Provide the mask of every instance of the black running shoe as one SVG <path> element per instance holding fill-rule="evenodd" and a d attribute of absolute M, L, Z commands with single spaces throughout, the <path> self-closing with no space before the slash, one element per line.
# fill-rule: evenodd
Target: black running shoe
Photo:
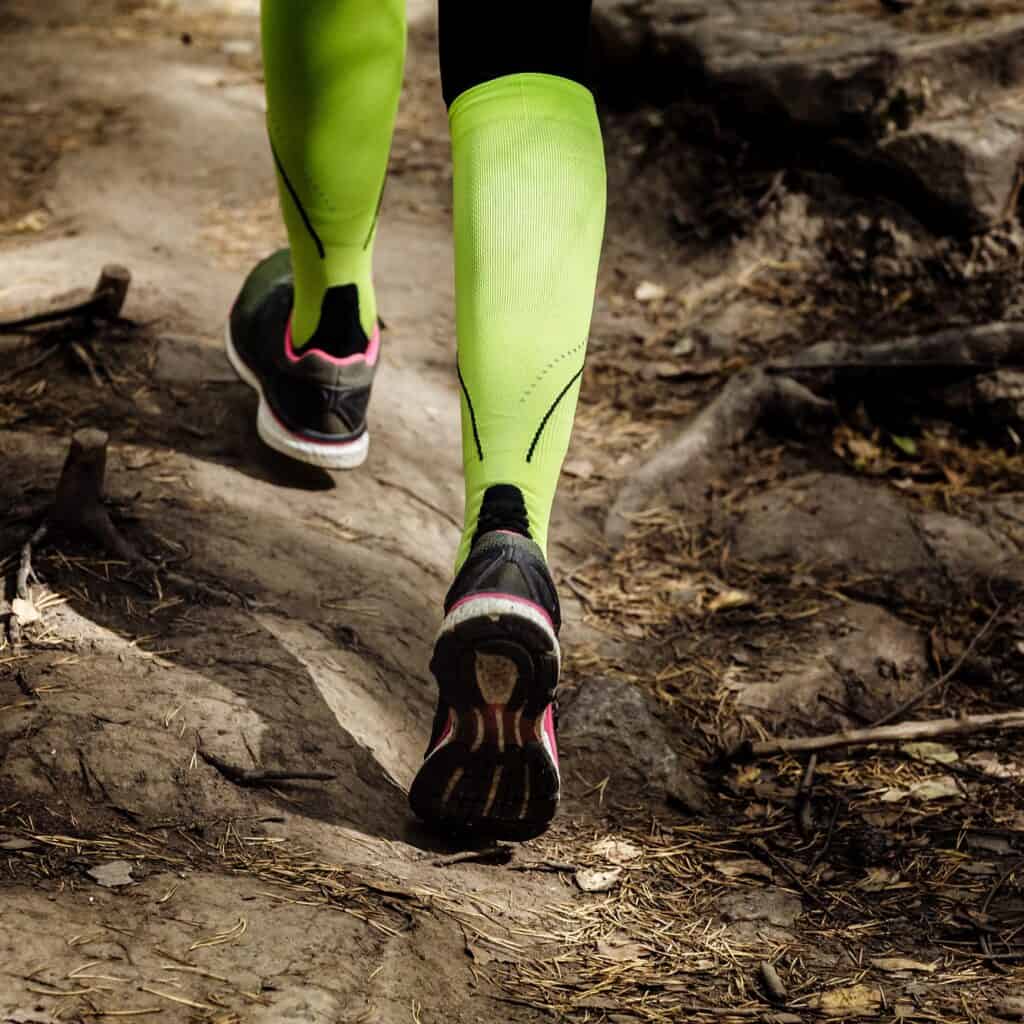
<path fill-rule="evenodd" d="M 272 448 L 297 460 L 331 469 L 353 469 L 365 460 L 368 449 L 366 414 L 380 347 L 379 327 L 368 339 L 360 324 L 357 288 L 351 284 L 329 288 L 324 298 L 317 332 L 299 352 L 293 348 L 291 329 L 293 283 L 289 252 L 283 249 L 260 263 L 249 275 L 231 311 L 225 338 L 227 355 L 238 376 L 259 393 L 257 429 L 262 440 Z"/>
<path fill-rule="evenodd" d="M 430 664 L 440 691 L 431 744 L 410 791 L 410 806 L 425 822 L 451 832 L 484 834 L 498 838 L 525 839 L 543 832 L 554 816 L 558 803 L 560 784 L 553 703 L 560 669 L 558 597 L 539 546 L 519 533 L 497 530 L 479 534 L 445 601 L 445 615 Z"/>

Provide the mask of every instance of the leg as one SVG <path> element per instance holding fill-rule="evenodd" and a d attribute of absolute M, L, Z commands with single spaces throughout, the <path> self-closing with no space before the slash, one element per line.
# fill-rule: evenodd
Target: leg
<path fill-rule="evenodd" d="M 465 0 L 440 0 L 442 80 L 449 111 L 453 153 L 458 353 L 466 495 L 464 531 L 457 558 L 458 574 L 445 602 L 445 617 L 431 664 L 441 692 L 430 747 L 409 795 L 414 810 L 425 820 L 448 828 L 521 838 L 541 831 L 554 815 L 560 788 L 552 706 L 559 672 L 559 603 L 544 557 L 551 504 L 569 439 L 586 348 L 604 223 L 605 179 L 601 137 L 592 95 L 580 82 L 588 30 L 589 0 L 566 0 L 555 4 L 526 0 L 496 29 L 492 10 Z"/>
<path fill-rule="evenodd" d="M 228 356 L 239 375 L 259 393 L 258 434 L 268 445 L 296 459 L 333 469 L 353 468 L 365 460 L 368 444 L 366 414 L 379 348 L 376 302 L 372 282 L 372 249 L 402 76 L 405 46 L 404 0 L 262 0 L 262 28 L 270 139 L 290 248 L 275 254 L 252 270 L 233 308 L 226 343 Z"/>
<path fill-rule="evenodd" d="M 401 86 L 405 52 L 405 0 L 263 0 L 261 18 L 270 142 L 277 170 L 282 210 L 288 232 L 295 282 L 295 301 L 292 324 L 295 347 L 306 344 L 318 327 L 324 295 L 334 285 L 356 284 L 360 319 L 363 332 L 370 337 L 376 322 L 376 305 L 371 278 L 372 246 Z"/>
<path fill-rule="evenodd" d="M 511 484 L 522 493 L 529 535 L 545 550 L 551 504 L 569 440 L 586 349 L 604 221 L 605 191 L 603 149 L 593 98 L 579 80 L 585 62 L 590 0 L 527 1 L 496 32 L 492 11 L 469 0 L 441 0 L 442 87 L 449 102 L 453 154 L 457 324 L 466 490 L 465 527 L 456 563 L 461 566 L 468 554 L 489 488 Z M 500 488 L 492 499 L 502 505 L 516 496 Z"/>

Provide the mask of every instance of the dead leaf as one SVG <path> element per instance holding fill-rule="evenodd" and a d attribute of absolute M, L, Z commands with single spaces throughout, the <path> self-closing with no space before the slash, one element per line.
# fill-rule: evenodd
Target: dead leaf
<path fill-rule="evenodd" d="M 616 865 L 622 865 L 637 860 L 642 854 L 642 849 L 633 843 L 608 837 L 595 843 L 592 848 L 593 852 Z"/>
<path fill-rule="evenodd" d="M 931 742 L 910 742 L 902 745 L 901 750 L 913 757 L 943 763 L 956 763 L 959 759 L 959 755 L 954 749 L 943 744 Z"/>
<path fill-rule="evenodd" d="M 19 852 L 39 848 L 39 844 L 30 840 L 14 837 L 0 836 L 0 850 L 14 852 Z"/>
<path fill-rule="evenodd" d="M 25 625 L 33 623 L 39 620 L 42 616 L 32 602 L 19 598 L 15 598 L 11 603 L 11 608 L 14 615 L 19 621 L 20 624 Z"/>
<path fill-rule="evenodd" d="M 908 888 L 912 883 L 900 882 L 900 871 L 882 867 L 868 869 L 865 877 L 856 884 L 856 888 L 865 892 L 879 892 L 899 888 Z"/>
<path fill-rule="evenodd" d="M 573 458 L 566 461 L 563 465 L 563 472 L 570 476 L 585 480 L 589 479 L 593 476 L 595 467 L 591 461 L 583 458 Z"/>
<path fill-rule="evenodd" d="M 642 281 L 635 290 L 634 297 L 637 301 L 644 303 L 659 301 L 665 298 L 667 291 L 665 287 L 656 283 L 648 281 Z"/>
<path fill-rule="evenodd" d="M 18 220 L 13 223 L 12 228 L 14 232 L 23 233 L 37 233 L 43 231 L 48 225 L 50 221 L 50 214 L 44 209 L 37 209 L 26 214 Z"/>
<path fill-rule="evenodd" d="M 902 789 L 897 787 L 893 787 L 881 793 L 879 799 L 885 803 L 892 803 L 905 801 L 910 795 L 908 790 Z"/>
<path fill-rule="evenodd" d="M 962 796 L 961 791 L 955 780 L 948 775 L 914 784 L 910 789 L 892 788 L 883 792 L 878 799 L 885 803 L 901 802 L 911 798 L 925 802 Z"/>
<path fill-rule="evenodd" d="M 858 463 L 866 464 L 877 461 L 881 455 L 881 450 L 877 445 L 866 439 L 855 437 L 851 437 L 846 442 L 846 446 L 848 450 Z"/>
<path fill-rule="evenodd" d="M 899 957 L 882 957 L 870 959 L 871 965 L 881 970 L 889 972 L 900 972 L 905 971 L 923 973 L 934 973 L 937 967 L 936 963 L 925 963 Z"/>
<path fill-rule="evenodd" d="M 605 870 L 589 869 L 579 869 L 575 875 L 575 881 L 582 891 L 590 893 L 598 893 L 610 891 L 618 884 L 622 871 L 620 866 Z"/>
<path fill-rule="evenodd" d="M 712 862 L 712 867 L 719 873 L 729 878 L 737 878 L 746 877 L 763 878 L 771 881 L 775 878 L 772 869 L 761 862 L 754 859 L 736 859 L 732 860 L 720 860 Z"/>
<path fill-rule="evenodd" d="M 995 778 L 1020 778 L 1023 774 L 1020 766 L 1012 762 L 1004 762 L 992 751 L 983 751 L 971 755 L 965 759 L 965 763 Z"/>
<path fill-rule="evenodd" d="M 820 994 L 816 1002 L 816 1008 L 824 1013 L 843 1017 L 868 1015 L 877 1012 L 883 1005 L 882 995 L 878 988 L 867 984 L 857 984 L 852 986 L 830 990 Z"/>
<path fill-rule="evenodd" d="M 945 776 L 937 778 L 926 780 L 911 787 L 911 795 L 916 799 L 923 801 L 928 801 L 958 797 L 962 795 L 956 780 L 950 776 Z"/>
<path fill-rule="evenodd" d="M 599 956 L 617 962 L 628 962 L 638 960 L 646 954 L 645 948 L 638 943 L 626 940 L 612 938 L 608 940 L 598 940 L 596 947 L 596 951 Z"/>
<path fill-rule="evenodd" d="M 720 611 L 733 609 L 750 605 L 755 602 L 754 596 L 748 592 L 732 589 L 728 589 L 717 594 L 708 604 L 708 611 L 712 614 Z"/>
<path fill-rule="evenodd" d="M 100 885 L 106 887 L 117 887 L 134 884 L 136 880 L 131 876 L 132 866 L 130 862 L 122 860 L 107 861 L 88 869 L 87 873 Z"/>

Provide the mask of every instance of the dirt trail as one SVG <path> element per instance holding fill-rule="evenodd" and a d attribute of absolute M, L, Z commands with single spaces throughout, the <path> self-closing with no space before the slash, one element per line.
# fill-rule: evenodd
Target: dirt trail
<path fill-rule="evenodd" d="M 426 665 L 462 512 L 454 361 L 447 137 L 430 24 L 418 5 L 377 255 L 385 360 L 373 396 L 370 461 L 358 473 L 295 467 L 254 439 L 252 397 L 225 366 L 219 334 L 242 273 L 283 240 L 264 137 L 256 26 L 251 2 L 9 4 L 0 17 L 5 49 L 6 194 L 0 197 L 0 307 L 15 313 L 75 287 L 88 287 L 105 261 L 129 265 L 135 277 L 125 314 L 134 320 L 83 340 L 0 341 L 17 375 L 0 375 L 0 555 L 16 552 L 48 502 L 74 428 L 98 425 L 111 433 L 108 487 L 126 534 L 150 556 L 182 567 L 240 599 L 201 601 L 65 538 L 37 554 L 36 604 L 43 610 L 24 647 L 0 649 L 0 1022 L 100 1020 L 141 1013 L 161 1021 L 651 1021 L 787 1013 L 975 1017 L 960 1001 L 1012 991 L 1019 895 L 1012 870 L 1024 828 L 1019 749 L 994 743 L 948 769 L 946 748 L 820 766 L 817 803 L 797 791 L 804 765 L 783 758 L 762 769 L 715 767 L 721 748 L 773 725 L 813 729 L 877 718 L 948 665 L 986 622 L 983 586 L 951 598 L 953 580 L 981 578 L 1005 609 L 1017 591 L 1006 567 L 1024 541 L 1023 474 L 1014 458 L 981 448 L 950 466 L 971 505 L 948 503 L 944 520 L 935 472 L 902 468 L 884 433 L 872 439 L 840 426 L 823 451 L 817 439 L 781 443 L 763 435 L 727 466 L 695 511 L 644 513 L 614 554 L 604 540 L 604 516 L 621 481 L 740 364 L 852 324 L 864 295 L 821 285 L 848 249 L 826 238 L 855 220 L 813 209 L 834 200 L 794 189 L 751 220 L 747 181 L 727 210 L 712 154 L 682 146 L 659 113 L 612 114 L 607 121 L 613 188 L 593 359 L 553 530 L 568 653 L 564 706 L 565 807 L 550 835 L 520 847 L 464 852 L 421 832 L 404 799 L 428 734 L 434 694 Z M 667 213 L 681 166 L 706 173 L 705 227 L 681 236 Z M 1020 625 L 1004 614 L 977 646 L 992 685 L 1006 684 L 1007 701 Z M 244 768 L 331 772 L 332 781 L 241 788 L 202 755 Z M 759 964 L 774 962 L 787 989 L 766 996 Z"/>

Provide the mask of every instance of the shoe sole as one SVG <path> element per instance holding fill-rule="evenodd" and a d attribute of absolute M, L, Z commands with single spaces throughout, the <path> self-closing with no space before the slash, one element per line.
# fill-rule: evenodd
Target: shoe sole
<path fill-rule="evenodd" d="M 542 833 L 555 815 L 559 797 L 560 782 L 556 751 L 545 727 L 545 712 L 554 699 L 559 674 L 560 656 L 558 641 L 548 620 L 539 610 L 509 595 L 484 595 L 461 604 L 446 617 L 436 642 L 430 667 L 438 683 L 441 701 L 451 709 L 448 732 L 423 762 L 408 795 L 412 809 L 425 823 L 447 832 L 522 840 Z"/>
<path fill-rule="evenodd" d="M 292 433 L 280 423 L 267 402 L 260 381 L 246 365 L 234 347 L 229 320 L 225 330 L 225 348 L 228 360 L 239 378 L 257 392 L 259 399 L 257 418 L 257 432 L 262 441 L 271 448 L 298 461 L 328 469 L 345 470 L 357 468 L 366 460 L 369 444 L 369 434 L 366 430 L 356 440 L 338 443 L 305 441 Z"/>

